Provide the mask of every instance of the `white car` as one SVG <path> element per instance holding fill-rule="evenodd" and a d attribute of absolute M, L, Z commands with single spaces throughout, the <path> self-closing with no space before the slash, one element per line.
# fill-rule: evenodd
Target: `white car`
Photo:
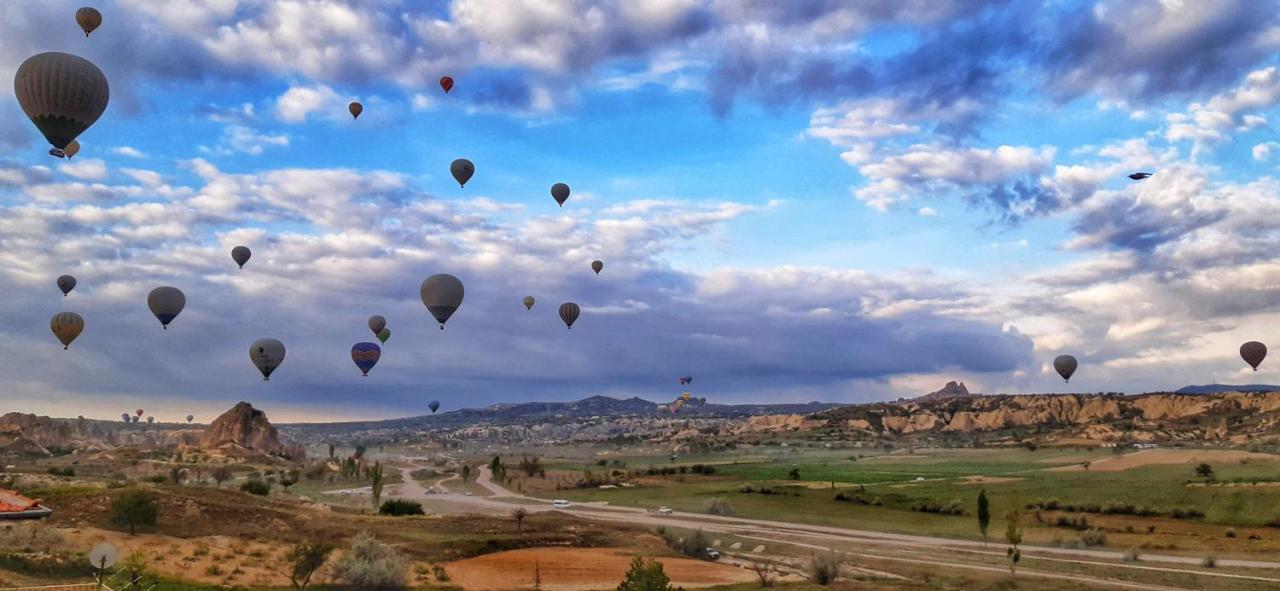
<path fill-rule="evenodd" d="M 559 509 L 566 509 L 571 507 L 571 504 L 568 500 L 558 499 L 554 500 L 552 504 L 554 508 Z"/>
<path fill-rule="evenodd" d="M 661 515 L 671 515 L 673 511 L 671 508 L 664 506 L 658 508 L 657 512 Z"/>

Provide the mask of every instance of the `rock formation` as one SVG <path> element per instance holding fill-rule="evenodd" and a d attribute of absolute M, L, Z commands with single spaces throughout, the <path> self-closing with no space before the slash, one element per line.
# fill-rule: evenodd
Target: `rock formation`
<path fill-rule="evenodd" d="M 215 450 L 240 454 L 256 454 L 296 459 L 301 459 L 301 449 L 296 447 L 287 447 L 281 443 L 277 429 L 269 422 L 264 412 L 253 408 L 250 403 L 242 401 L 213 421 L 205 430 L 200 438 L 199 445 L 202 449 Z"/>
<path fill-rule="evenodd" d="M 970 393 L 963 382 L 950 381 L 941 389 L 918 397 L 912 400 L 917 402 L 962 397 L 969 397 L 975 395 Z"/>

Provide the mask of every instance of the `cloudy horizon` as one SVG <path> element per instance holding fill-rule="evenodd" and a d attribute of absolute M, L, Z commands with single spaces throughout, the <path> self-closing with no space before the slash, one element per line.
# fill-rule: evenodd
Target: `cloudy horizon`
<path fill-rule="evenodd" d="M 456 0 L 432 4 L 398 0 L 23 0 L 0 6 L 0 79 L 10 80 L 24 59 L 42 51 L 67 51 L 96 62 L 111 83 L 111 103 L 71 161 L 54 159 L 10 92 L 0 102 L 0 326 L 1 410 L 109 419 L 139 406 L 165 421 L 193 413 L 202 421 L 245 399 L 279 422 L 384 418 L 425 414 L 430 399 L 446 410 L 528 400 L 572 400 L 598 394 L 666 401 L 680 394 L 677 376 L 694 375 L 693 393 L 716 402 L 863 402 L 919 395 L 956 379 L 983 393 L 1156 391 L 1207 383 L 1279 383 L 1280 367 L 1271 359 L 1254 373 L 1238 358 L 1239 343 L 1280 335 L 1280 263 L 1275 262 L 1280 156 L 1280 12 L 1249 0 L 983 1 L 758 2 L 751 0 Z M 442 332 L 417 295 L 424 277 L 451 272 L 466 284 L 466 301 Z M 386 316 L 392 335 L 377 366 L 363 379 L 348 355 L 373 313 Z M 146 308 L 146 293 L 163 284 L 184 290 L 188 306 L 165 332 Z M 265 383 L 246 357 L 250 341 L 276 337 L 289 347 L 283 366 Z M 87 328 L 66 352 L 49 332 L 49 317 L 62 310 L 83 314 Z M 86 39 L 71 16 L 82 3 L 100 8 L 104 25 Z M 476 162 L 476 176 L 462 189 L 449 177 L 449 162 L 462 156 Z M 1077 376 L 1064 385 L 1050 365 L 1059 353 L 1080 359 Z M 568 332 L 555 314 L 562 301 L 579 302 L 583 316 Z M 252 261 L 238 271 L 228 253 L 238 243 L 253 249 Z M 65 299 L 53 283 L 64 272 L 80 281 Z M 556 181 L 573 187 L 563 208 L 548 193 Z M 353 122 L 345 106 L 354 99 L 366 110 Z M 457 81 L 448 95 L 437 84 L 444 74 Z"/>

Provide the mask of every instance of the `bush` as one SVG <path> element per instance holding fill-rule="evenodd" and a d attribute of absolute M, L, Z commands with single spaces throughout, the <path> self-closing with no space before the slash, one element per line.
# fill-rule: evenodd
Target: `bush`
<path fill-rule="evenodd" d="M 1233 528 L 1227 528 L 1225 531 L 1225 536 L 1228 538 L 1235 538 L 1237 534 L 1235 529 Z"/>
<path fill-rule="evenodd" d="M 828 551 L 814 555 L 811 563 L 810 574 L 810 581 L 816 584 L 825 586 L 834 583 L 840 576 L 845 559 L 844 555 L 832 551 Z"/>
<path fill-rule="evenodd" d="M 1081 542 L 1087 547 L 1104 546 L 1107 544 L 1107 537 L 1105 532 L 1098 528 L 1094 528 L 1083 533 L 1080 538 Z"/>
<path fill-rule="evenodd" d="M 637 555 L 633 559 L 624 579 L 617 588 L 620 591 L 674 591 L 678 589 L 670 584 L 670 579 L 665 573 L 662 563 L 653 559 L 647 561 Z"/>
<path fill-rule="evenodd" d="M 914 502 L 910 507 L 911 511 L 947 515 L 955 515 L 959 516 L 968 515 L 968 512 L 961 501 L 953 499 L 945 504 L 929 500 L 919 500 Z"/>
<path fill-rule="evenodd" d="M 674 550 L 691 557 L 702 557 L 705 548 L 710 545 L 705 533 L 700 529 L 693 532 L 690 536 L 683 538 L 678 538 L 674 533 L 664 529 L 659 529 L 658 533 L 662 536 L 667 545 Z"/>
<path fill-rule="evenodd" d="M 145 491 L 136 490 L 126 492 L 115 499 L 111 506 L 111 524 L 128 528 L 130 535 L 134 534 L 138 526 L 152 526 L 156 525 L 159 509 L 159 503 L 153 495 Z"/>
<path fill-rule="evenodd" d="M 391 547 L 379 542 L 368 532 L 361 532 L 353 538 L 350 549 L 335 562 L 332 568 L 333 577 L 357 589 L 394 589 L 403 588 L 405 584 L 405 574 L 408 567 L 408 561 Z"/>
<path fill-rule="evenodd" d="M 1140 560 L 1140 554 L 1137 548 L 1131 548 L 1123 555 L 1123 560 L 1127 562 L 1136 562 Z"/>
<path fill-rule="evenodd" d="M 73 477 L 76 475 L 75 469 L 71 467 L 66 467 L 62 468 L 56 467 L 51 467 L 47 469 L 47 473 L 54 476 Z"/>
<path fill-rule="evenodd" d="M 247 493 L 262 496 L 267 496 L 270 492 L 270 484 L 261 480 L 251 480 L 241 483 L 240 490 Z"/>
<path fill-rule="evenodd" d="M 1208 568 L 1215 568 L 1217 562 L 1215 554 L 1209 554 L 1202 559 L 1201 566 Z"/>
<path fill-rule="evenodd" d="M 720 515 L 725 516 L 734 515 L 734 510 L 728 500 L 722 497 L 717 497 L 707 501 L 705 505 L 706 512 L 715 515 Z"/>
<path fill-rule="evenodd" d="M 394 499 L 383 502 L 379 509 L 379 514 L 390 516 L 421 515 L 425 514 L 421 503 L 403 499 Z"/>

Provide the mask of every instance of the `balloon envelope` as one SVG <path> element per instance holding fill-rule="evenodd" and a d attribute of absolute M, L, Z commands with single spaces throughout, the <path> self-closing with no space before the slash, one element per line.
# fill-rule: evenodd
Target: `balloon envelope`
<path fill-rule="evenodd" d="M 591 267 L 594 272 L 598 275 L 602 270 L 604 266 L 603 262 L 599 260 L 596 260 L 591 263 Z"/>
<path fill-rule="evenodd" d="M 100 12 L 94 8 L 90 7 L 82 7 L 77 10 L 75 14 L 76 21 L 87 37 L 102 24 L 102 16 Z"/>
<path fill-rule="evenodd" d="M 64 346 L 65 350 L 82 333 L 84 326 L 84 320 L 79 314 L 72 312 L 62 312 L 54 315 L 51 320 L 51 329 L 53 333 Z"/>
<path fill-rule="evenodd" d="M 439 401 L 433 400 L 428 405 L 433 414 L 437 411 L 440 406 Z"/>
<path fill-rule="evenodd" d="M 450 172 L 457 182 L 462 186 L 471 179 L 475 171 L 474 163 L 467 159 L 455 159 L 450 166 Z"/>
<path fill-rule="evenodd" d="M 185 295 L 177 288 L 166 286 L 153 289 L 148 296 L 147 301 L 149 308 L 165 329 L 185 307 Z"/>
<path fill-rule="evenodd" d="M 381 350 L 377 344 L 370 342 L 359 342 L 354 345 L 351 350 L 351 357 L 356 366 L 361 370 L 363 375 L 367 376 L 369 370 L 373 368 L 380 358 Z"/>
<path fill-rule="evenodd" d="M 231 254 L 234 262 L 241 268 L 248 262 L 252 254 L 250 248 L 243 246 L 237 246 L 232 249 Z"/>
<path fill-rule="evenodd" d="M 194 417 L 195 416 L 188 414 L 185 418 L 188 423 L 190 423 L 193 421 Z"/>
<path fill-rule="evenodd" d="M 1060 355 L 1054 359 L 1053 364 L 1054 368 L 1065 381 L 1069 382 L 1070 377 L 1074 374 L 1078 366 L 1077 359 L 1070 355 Z"/>
<path fill-rule="evenodd" d="M 679 378 L 679 383 L 682 385 L 686 385 L 690 384 L 692 380 L 692 376 L 684 376 Z"/>
<path fill-rule="evenodd" d="M 249 358 L 264 376 L 264 381 L 268 381 L 270 376 L 279 366 L 285 358 L 285 346 L 278 340 L 270 338 L 263 338 L 253 342 L 249 349 Z"/>
<path fill-rule="evenodd" d="M 1254 371 L 1257 371 L 1257 367 L 1262 363 L 1267 354 L 1267 349 L 1264 343 L 1256 341 L 1250 341 L 1241 345 L 1239 352 L 1243 360 L 1252 367 Z"/>
<path fill-rule="evenodd" d="M 561 206 L 566 202 L 570 194 L 570 187 L 564 183 L 556 183 L 551 188 L 551 194 L 557 203 Z"/>
<path fill-rule="evenodd" d="M 384 328 L 376 334 L 380 342 L 384 343 L 391 337 L 391 332 L 388 328 Z"/>
<path fill-rule="evenodd" d="M 348 108 L 350 113 L 354 119 L 358 119 L 358 118 L 363 111 L 363 107 L 361 103 L 353 101 L 349 104 Z"/>
<path fill-rule="evenodd" d="M 109 86 L 106 78 L 98 67 L 87 60 L 67 53 L 47 52 L 30 57 L 19 66 L 14 80 L 15 94 L 24 112 L 55 149 L 52 154 L 60 156 L 70 143 L 100 118 L 109 101 Z"/>
<path fill-rule="evenodd" d="M 529 310 L 534 306 L 535 302 L 535 298 L 532 296 L 525 296 L 522 301 L 526 308 Z"/>
<path fill-rule="evenodd" d="M 448 76 L 445 76 L 440 79 L 440 85 L 447 94 L 452 89 L 454 85 L 454 81 L 452 77 Z"/>
<path fill-rule="evenodd" d="M 576 303 L 570 302 L 566 302 L 561 305 L 559 309 L 559 315 L 569 330 L 580 315 L 580 307 Z"/>
<path fill-rule="evenodd" d="M 57 286 L 65 296 L 76 287 L 77 281 L 75 277 L 70 275 L 61 275 L 56 281 Z"/>
<path fill-rule="evenodd" d="M 446 322 L 452 316 L 463 301 L 465 291 L 462 282 L 454 276 L 447 274 L 437 274 L 429 277 L 422 282 L 420 289 L 420 295 L 424 304 L 443 329 Z"/>

